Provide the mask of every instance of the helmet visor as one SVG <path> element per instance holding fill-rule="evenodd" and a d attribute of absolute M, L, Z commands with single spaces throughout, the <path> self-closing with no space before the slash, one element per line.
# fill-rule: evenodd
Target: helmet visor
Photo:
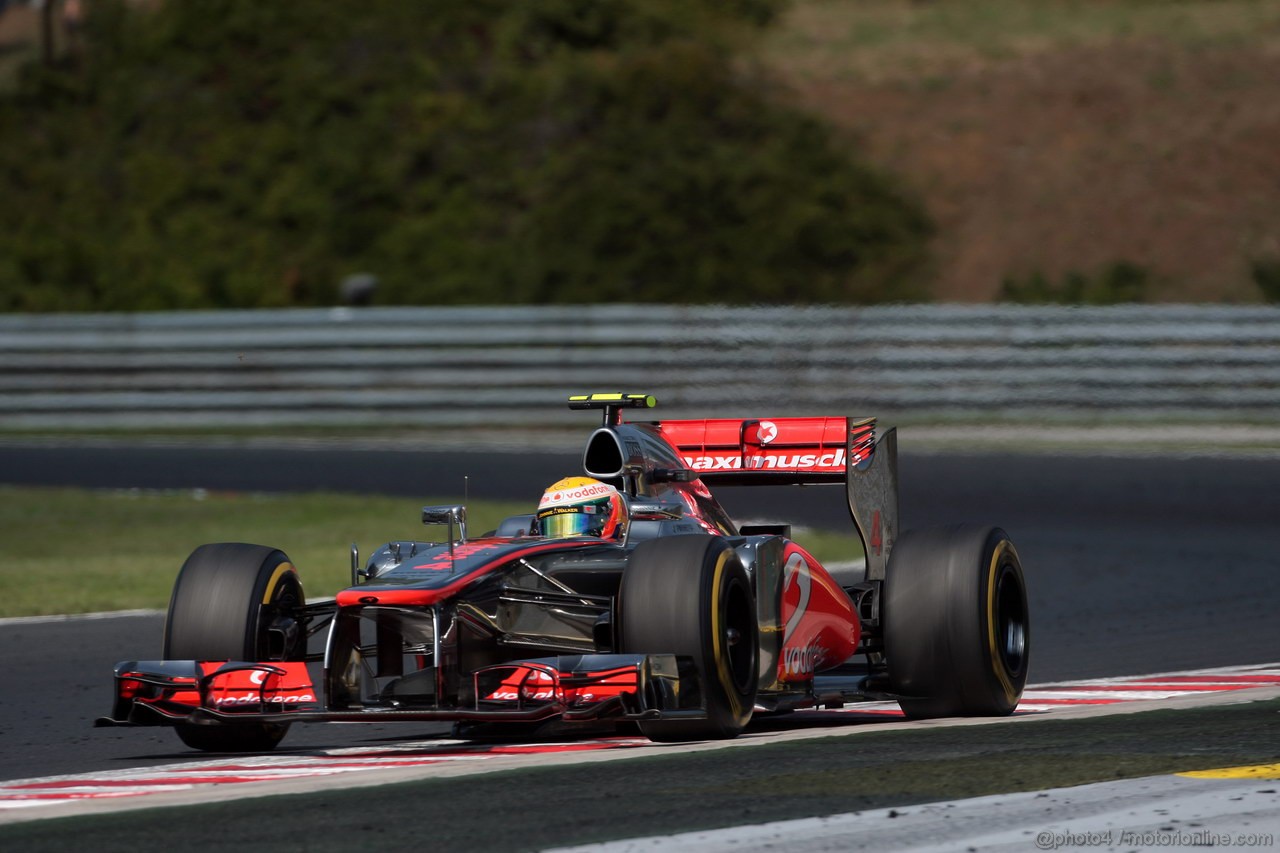
<path fill-rule="evenodd" d="M 600 537 L 610 519 L 610 503 L 607 499 L 579 505 L 552 507 L 537 513 L 538 528 L 543 536 L 551 538 L 561 538 L 586 535 Z"/>

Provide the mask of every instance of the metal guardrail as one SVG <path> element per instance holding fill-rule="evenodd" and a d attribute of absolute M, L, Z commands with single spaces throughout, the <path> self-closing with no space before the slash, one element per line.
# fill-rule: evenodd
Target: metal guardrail
<path fill-rule="evenodd" d="M 638 390 L 658 395 L 663 417 L 757 414 L 848 413 L 914 418 L 1155 417 L 1280 421 L 1280 307 L 1194 306 L 1130 306 L 1087 308 L 964 306 L 761 308 L 605 305 L 584 307 L 310 309 L 133 314 L 0 315 L 0 429 L 333 426 L 419 426 L 471 429 L 496 424 L 581 427 L 581 418 L 562 407 L 567 394 L 593 390 Z"/>

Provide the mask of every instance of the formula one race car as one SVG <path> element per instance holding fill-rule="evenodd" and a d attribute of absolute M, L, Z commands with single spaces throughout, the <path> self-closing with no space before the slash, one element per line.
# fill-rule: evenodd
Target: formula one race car
<path fill-rule="evenodd" d="M 395 541 L 382 546 L 363 564 L 352 546 L 352 585 L 330 601 L 307 604 L 298 572 L 282 551 L 240 543 L 202 545 L 189 557 L 178 576 L 167 615 L 162 661 L 129 661 L 116 665 L 114 711 L 97 725 L 169 725 L 192 748 L 219 751 L 260 751 L 275 747 L 293 722 L 335 721 L 453 720 L 463 725 L 632 720 L 654 741 L 734 737 L 758 714 L 866 700 L 896 700 L 909 717 L 1010 714 L 1020 699 L 1029 666 L 1029 620 L 1023 573 L 1013 544 L 999 528 L 955 528 L 899 533 L 895 431 L 875 439 L 875 420 L 837 417 L 623 422 L 623 409 L 654 407 L 653 397 L 624 394 L 572 396 L 569 408 L 603 410 L 603 422 L 586 443 L 582 476 L 565 479 L 546 491 L 536 514 L 509 518 L 488 536 L 468 538 L 464 506 L 425 506 L 422 521 L 443 527 L 443 542 Z M 708 490 L 714 485 L 842 483 L 865 553 L 865 573 L 842 585 L 779 524 L 736 525 Z M 324 653 L 308 657 L 308 638 L 328 628 Z M 322 692 L 306 664 L 323 658 Z"/>

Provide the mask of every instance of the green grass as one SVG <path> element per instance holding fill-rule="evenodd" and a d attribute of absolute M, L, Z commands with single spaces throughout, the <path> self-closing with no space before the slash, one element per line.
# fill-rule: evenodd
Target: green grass
<path fill-rule="evenodd" d="M 455 499 L 413 499 L 315 493 L 280 495 L 204 492 L 94 491 L 77 489 L 1 487 L 0 492 L 0 617 L 166 607 L 173 581 L 187 555 L 201 543 L 223 541 L 242 541 L 273 546 L 285 551 L 299 568 L 308 596 L 326 596 L 350 584 L 349 547 L 354 540 L 364 555 L 390 539 L 432 539 L 419 521 L 422 504 L 451 502 Z M 469 507 L 469 529 L 478 533 L 493 528 L 503 516 L 529 510 L 523 504 L 475 503 Z"/>
<path fill-rule="evenodd" d="M 349 547 L 355 540 L 364 556 L 389 540 L 434 538 L 419 522 L 421 505 L 457 502 L 457 497 L 415 499 L 317 493 L 277 495 L 191 491 L 104 491 L 0 486 L 0 617 L 166 607 L 174 578 L 188 554 L 201 543 L 240 540 L 285 550 L 299 569 L 309 597 L 330 595 L 350 583 Z M 853 536 L 813 531 L 797 537 L 820 559 L 849 560 L 862 552 Z M 492 529 L 504 516 L 531 511 L 525 503 L 475 501 L 468 505 L 469 530 L 477 534 Z"/>
<path fill-rule="evenodd" d="M 934 3 L 914 3 L 907 0 L 798 0 L 783 24 L 766 37 L 765 54 L 771 62 L 803 78 L 812 76 L 875 80 L 925 78 L 967 66 L 1050 50 L 1126 40 L 1160 40 L 1193 47 L 1255 41 L 1269 33 L 1273 41 L 1280 41 L 1280 5 L 1262 0 L 975 0 L 950 0 Z"/>

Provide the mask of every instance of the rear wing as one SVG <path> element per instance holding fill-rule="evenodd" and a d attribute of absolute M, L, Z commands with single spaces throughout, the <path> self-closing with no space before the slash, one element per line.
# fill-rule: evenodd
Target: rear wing
<path fill-rule="evenodd" d="M 845 484 L 850 513 L 865 547 L 868 580 L 881 579 L 898 529 L 898 495 L 896 433 L 891 427 L 876 441 L 876 418 L 853 420 L 841 417 L 811 417 L 807 418 L 672 420 L 655 424 L 661 436 L 676 449 L 685 466 L 707 485 Z"/>
<path fill-rule="evenodd" d="M 858 422 L 856 432 L 850 426 L 847 418 L 778 418 L 766 420 L 717 419 L 665 421 L 658 424 L 660 434 L 677 449 L 685 465 L 708 484 L 799 484 L 836 483 L 845 481 L 850 464 L 856 465 L 872 452 L 874 437 L 874 419 Z"/>
<path fill-rule="evenodd" d="M 888 559 L 899 529 L 896 431 L 890 428 L 876 441 L 876 418 L 853 420 L 844 417 L 672 420 L 657 422 L 624 423 L 621 416 L 623 408 L 654 409 L 657 399 L 647 394 L 598 393 L 571 396 L 569 408 L 603 410 L 603 423 L 589 441 L 584 457 L 584 472 L 603 479 L 619 478 L 651 467 L 654 480 L 687 482 L 695 478 L 708 485 L 844 484 L 850 514 L 865 548 L 867 580 L 883 580 Z M 670 464 L 668 448 L 675 450 L 683 469 L 657 468 L 652 460 L 661 458 L 663 466 Z M 646 453 L 645 445 L 657 435 L 663 447 L 655 454 Z"/>

